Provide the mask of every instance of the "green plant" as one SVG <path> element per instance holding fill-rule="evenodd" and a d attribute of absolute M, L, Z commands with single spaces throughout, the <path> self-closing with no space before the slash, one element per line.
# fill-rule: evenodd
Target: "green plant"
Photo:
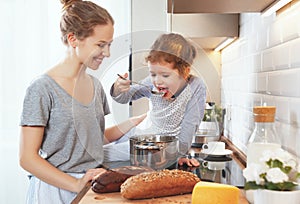
<path fill-rule="evenodd" d="M 204 114 L 202 122 L 203 121 L 210 122 L 214 121 L 214 117 L 217 122 L 221 123 L 223 122 L 222 119 L 222 114 L 223 110 L 220 106 L 216 105 L 214 106 L 212 107 L 214 108 L 208 109 L 210 108 L 206 108 Z"/>
<path fill-rule="evenodd" d="M 275 151 L 265 151 L 261 160 L 262 163 L 258 164 L 252 163 L 243 170 L 243 174 L 246 180 L 245 190 L 254 189 L 265 189 L 281 191 L 292 191 L 295 187 L 299 185 L 298 180 L 300 177 L 300 167 L 297 162 L 296 158 L 286 151 L 279 149 Z"/>

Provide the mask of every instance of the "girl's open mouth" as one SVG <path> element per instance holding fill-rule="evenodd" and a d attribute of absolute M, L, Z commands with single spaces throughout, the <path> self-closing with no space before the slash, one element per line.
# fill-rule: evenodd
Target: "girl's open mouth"
<path fill-rule="evenodd" d="M 167 88 L 158 88 L 159 92 L 163 93 L 162 97 L 166 97 L 168 95 L 169 89 Z"/>

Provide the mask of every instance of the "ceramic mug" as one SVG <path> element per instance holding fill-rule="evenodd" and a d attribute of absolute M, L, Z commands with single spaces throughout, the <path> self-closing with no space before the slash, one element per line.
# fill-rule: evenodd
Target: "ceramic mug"
<path fill-rule="evenodd" d="M 221 162 L 223 161 L 219 162 L 221 161 L 216 162 L 212 161 L 204 161 L 203 163 L 202 161 L 202 166 L 211 170 L 220 170 L 225 169 L 225 166 L 226 162 Z"/>
<path fill-rule="evenodd" d="M 220 154 L 224 153 L 225 149 L 225 143 L 223 142 L 218 142 L 212 141 L 214 142 L 208 142 L 207 144 L 203 144 L 202 147 L 203 151 L 205 151 L 205 153 L 212 154 Z"/>

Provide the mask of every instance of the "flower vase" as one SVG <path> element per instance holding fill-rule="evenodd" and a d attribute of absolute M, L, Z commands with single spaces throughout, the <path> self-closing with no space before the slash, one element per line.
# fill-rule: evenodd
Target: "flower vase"
<path fill-rule="evenodd" d="M 300 202 L 300 190 L 288 191 L 279 191 L 263 189 L 259 189 L 254 191 L 254 204 L 282 204 L 286 203 L 291 204 L 299 204 Z"/>
<path fill-rule="evenodd" d="M 254 202 L 254 192 L 257 190 L 246 190 L 245 193 L 246 198 L 250 204 L 253 204 Z"/>

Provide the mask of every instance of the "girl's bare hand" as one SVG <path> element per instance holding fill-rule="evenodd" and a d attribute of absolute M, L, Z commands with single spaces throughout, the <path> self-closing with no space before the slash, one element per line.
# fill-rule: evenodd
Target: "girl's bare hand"
<path fill-rule="evenodd" d="M 185 164 L 190 167 L 195 166 L 193 167 L 198 167 L 200 165 L 199 161 L 194 158 L 190 158 L 192 159 L 181 157 L 183 158 L 179 158 L 178 163 L 178 165 L 183 166 L 181 165 Z"/>
<path fill-rule="evenodd" d="M 130 88 L 130 80 L 126 80 L 121 78 L 120 76 L 115 82 L 114 85 L 113 96 L 117 96 L 121 93 L 128 92 Z M 125 75 L 120 75 L 124 78 L 127 78 L 128 77 L 128 73 L 123 74 Z"/>

